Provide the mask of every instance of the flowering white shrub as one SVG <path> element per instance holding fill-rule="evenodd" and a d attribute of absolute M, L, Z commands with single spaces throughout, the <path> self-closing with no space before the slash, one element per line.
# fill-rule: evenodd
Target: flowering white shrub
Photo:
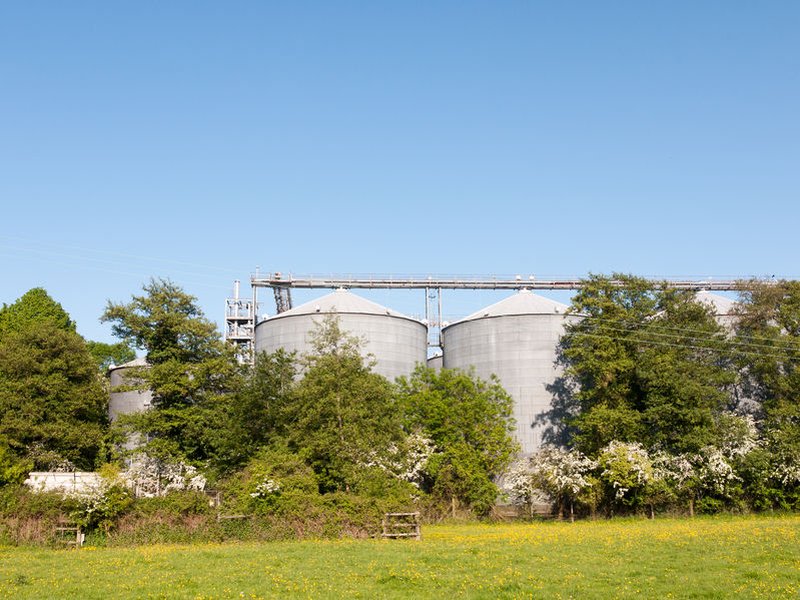
<path fill-rule="evenodd" d="M 728 487 L 731 483 L 740 479 L 735 473 L 733 468 L 721 449 L 713 446 L 708 446 L 700 450 L 702 451 L 695 457 L 698 476 L 704 487 L 720 494 L 726 494 Z"/>
<path fill-rule="evenodd" d="M 733 459 L 745 456 L 760 445 L 758 429 L 754 418 L 750 415 L 738 415 L 731 413 L 725 413 L 720 418 L 721 442 L 719 448 L 724 457 L 728 459 Z"/>
<path fill-rule="evenodd" d="M 508 494 L 512 503 L 524 505 L 543 504 L 551 501 L 552 499 L 545 491 L 541 489 L 541 485 L 530 468 L 530 458 L 524 458 L 514 463 L 510 468 L 501 483 L 501 489 Z"/>
<path fill-rule="evenodd" d="M 800 462 L 794 457 L 783 457 L 774 468 L 772 476 L 779 481 L 785 486 L 790 486 L 800 484 Z"/>
<path fill-rule="evenodd" d="M 647 451 L 641 443 L 621 442 L 614 440 L 601 450 L 598 462 L 603 469 L 601 477 L 609 483 L 615 491 L 615 498 L 620 501 L 630 496 L 628 492 L 638 489 L 655 480 L 658 476 L 653 467 L 651 459 Z"/>
<path fill-rule="evenodd" d="M 419 433 L 413 433 L 407 437 L 405 442 L 406 448 L 405 459 L 402 463 L 402 467 L 396 472 L 398 477 L 403 480 L 407 481 L 418 487 L 422 481 L 429 459 L 436 449 L 435 445 L 431 439 Z"/>
<path fill-rule="evenodd" d="M 103 482 L 102 484 L 90 490 L 84 491 L 78 495 L 80 502 L 80 519 L 84 525 L 92 523 L 106 515 L 111 511 L 112 503 L 112 499 L 108 492 L 112 486 L 107 482 Z"/>
<path fill-rule="evenodd" d="M 122 473 L 122 478 L 130 488 L 134 490 L 136 497 L 150 497 L 163 496 L 171 491 L 192 490 L 201 490 L 205 488 L 206 480 L 193 466 L 180 462 L 169 463 L 150 456 L 146 454 L 141 453 L 133 456 L 128 469 Z"/>
<path fill-rule="evenodd" d="M 364 466 L 376 466 L 404 481 L 408 482 L 417 487 L 422 483 L 427 465 L 430 458 L 437 448 L 431 439 L 419 433 L 414 432 L 407 437 L 400 446 L 392 444 L 383 455 L 374 452 L 364 464 Z"/>
<path fill-rule="evenodd" d="M 597 467 L 597 463 L 576 450 L 568 450 L 552 447 L 545 447 L 527 459 L 524 459 L 513 466 L 506 478 L 505 486 L 516 502 L 529 503 L 540 500 L 544 494 L 552 500 L 560 496 L 572 498 L 591 485 L 587 477 L 590 472 Z"/>
<path fill-rule="evenodd" d="M 249 494 L 252 498 L 262 499 L 270 497 L 279 493 L 281 488 L 280 484 L 276 480 L 265 478 L 257 484 L 254 491 Z"/>
<path fill-rule="evenodd" d="M 696 457 L 691 455 L 685 454 L 672 455 L 665 452 L 659 452 L 654 455 L 652 460 L 654 475 L 656 480 L 663 480 L 671 483 L 676 490 L 682 490 L 687 488 L 697 475 L 694 464 Z"/>

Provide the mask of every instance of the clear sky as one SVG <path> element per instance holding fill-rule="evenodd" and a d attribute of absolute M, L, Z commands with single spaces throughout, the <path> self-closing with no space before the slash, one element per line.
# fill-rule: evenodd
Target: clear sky
<path fill-rule="evenodd" d="M 32 286 L 43 286 L 73 315 L 86 338 L 110 341 L 110 328 L 97 322 L 107 300 L 127 301 L 150 276 L 170 277 L 198 297 L 209 318 L 219 321 L 234 278 L 247 281 L 253 270 L 305 273 L 522 274 L 572 276 L 619 271 L 658 277 L 800 276 L 797 233 L 800 220 L 800 3 L 795 1 L 579 2 L 192 2 L 4 2 L 0 9 L 0 302 L 10 303 Z M 393 292 L 378 298 L 399 310 L 421 313 L 423 293 Z M 478 294 L 444 304 L 446 314 L 466 313 L 498 298 Z"/>

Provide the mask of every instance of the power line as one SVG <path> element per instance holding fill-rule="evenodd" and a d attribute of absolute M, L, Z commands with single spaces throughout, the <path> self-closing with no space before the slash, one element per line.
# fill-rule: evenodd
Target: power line
<path fill-rule="evenodd" d="M 207 264 L 184 261 L 180 261 L 158 257 L 145 256 L 105 250 L 98 250 L 67 244 L 59 244 L 51 242 L 43 242 L 15 236 L 0 235 L 0 238 L 30 244 L 38 244 L 46 247 L 61 248 L 94 254 L 110 255 L 150 262 L 159 262 L 167 264 L 195 267 L 204 271 L 210 270 L 214 270 L 234 276 L 238 274 L 230 269 Z M 53 253 L 53 250 L 42 250 L 40 251 Z M 20 246 L 16 249 L 31 250 Z M 31 251 L 37 251 L 35 248 Z"/>
<path fill-rule="evenodd" d="M 636 321 L 629 319 L 615 319 L 610 317 L 600 316 L 579 315 L 573 314 L 582 321 L 601 321 L 606 322 L 610 321 L 623 324 L 627 324 L 631 327 L 643 326 L 650 330 L 683 332 L 691 334 L 707 334 L 718 335 L 703 329 L 680 327 L 661 325 L 653 325 L 654 321 L 644 323 L 640 321 Z M 747 335 L 738 339 L 757 340 L 767 342 L 776 342 L 790 345 L 797 344 L 798 348 L 790 348 L 793 350 L 800 350 L 800 340 L 795 340 L 791 339 L 779 341 L 768 337 Z M 761 346 L 769 348 L 774 349 L 774 346 L 766 344 Z M 737 341 L 736 344 L 749 344 L 748 342 L 743 342 Z M 751 344 L 749 345 L 760 346 L 759 344 Z M 724 331 L 719 333 L 724 336 Z M 677 338 L 682 336 L 675 334 Z"/>
<path fill-rule="evenodd" d="M 632 342 L 655 346 L 669 347 L 683 349 L 716 352 L 722 354 L 749 356 L 754 356 L 764 358 L 773 358 L 795 362 L 800 361 L 800 357 L 794 357 L 783 355 L 777 355 L 769 353 L 745 351 L 731 348 L 707 346 L 698 346 L 690 344 L 685 344 L 673 343 L 665 341 L 626 338 L 610 335 L 597 334 L 585 332 L 577 332 L 576 335 L 587 337 L 610 340 L 621 342 Z"/>
<path fill-rule="evenodd" d="M 711 333 L 705 336 L 697 335 L 687 336 L 671 333 L 661 333 L 657 331 L 651 331 L 648 329 L 636 329 L 615 327 L 607 323 L 598 323 L 596 327 L 619 332 L 625 333 L 629 332 L 635 334 L 646 335 L 665 338 L 673 340 L 701 341 L 715 341 L 733 347 L 742 347 L 748 349 L 755 349 L 762 348 L 773 351 L 800 351 L 800 346 L 792 347 L 782 347 L 779 345 L 762 344 L 736 341 L 735 339 L 725 338 L 722 333 Z M 786 341 L 790 344 L 795 342 Z"/>

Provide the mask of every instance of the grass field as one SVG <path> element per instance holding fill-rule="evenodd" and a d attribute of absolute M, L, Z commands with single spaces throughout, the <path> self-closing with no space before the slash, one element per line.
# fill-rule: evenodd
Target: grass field
<path fill-rule="evenodd" d="M 0 547 L 0 598 L 219 598 L 350 597 L 373 598 L 427 597 L 514 598 L 666 598 L 796 597 L 800 592 L 800 516 L 699 518 L 691 520 L 623 520 L 569 523 L 425 526 L 422 542 L 367 540 L 276 542 L 260 544 L 165 545 L 124 548 L 86 548 L 75 550 Z"/>

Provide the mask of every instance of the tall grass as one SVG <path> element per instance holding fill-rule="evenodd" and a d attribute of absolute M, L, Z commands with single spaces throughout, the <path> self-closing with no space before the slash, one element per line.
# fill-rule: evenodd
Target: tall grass
<path fill-rule="evenodd" d="M 0 547 L 0 597 L 31 598 L 307 598 L 435 598 L 459 596 L 473 598 L 682 598 L 795 597 L 800 591 L 800 517 L 729 517 L 647 520 L 632 519 L 571 523 L 437 525 L 424 527 L 422 542 L 357 539 L 226 544 L 162 545 L 120 548 L 85 548 L 81 550 L 55 550 L 27 547 Z"/>

